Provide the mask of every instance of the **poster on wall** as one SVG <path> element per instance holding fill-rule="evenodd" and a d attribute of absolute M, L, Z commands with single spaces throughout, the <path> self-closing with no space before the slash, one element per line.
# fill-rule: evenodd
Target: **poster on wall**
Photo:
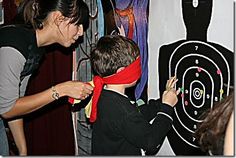
<path fill-rule="evenodd" d="M 92 46 L 96 44 L 97 40 L 104 35 L 114 35 L 118 34 L 129 38 L 135 41 L 139 46 L 141 54 L 142 64 L 142 70 L 143 74 L 140 82 L 137 87 L 129 89 L 127 93 L 134 101 L 137 98 L 141 98 L 145 101 L 146 93 L 146 89 L 148 72 L 147 61 L 147 44 L 148 4 L 149 0 L 131 0 L 127 1 L 121 0 L 85 0 L 89 7 L 90 11 L 90 25 L 88 29 L 84 35 L 83 42 L 79 44 L 74 57 L 74 72 L 76 72 L 75 78 L 81 81 L 87 82 L 91 81 L 92 77 L 91 68 L 89 61 L 89 54 Z M 76 155 L 91 155 L 91 134 L 92 130 L 91 125 L 88 120 L 85 116 L 85 112 L 84 108 L 78 109 L 77 108 L 73 114 L 74 127 L 75 135 L 75 147 Z"/>
<path fill-rule="evenodd" d="M 3 4 L 3 0 L 0 0 L 0 25 L 3 24 L 4 24 L 4 11 Z"/>
<path fill-rule="evenodd" d="M 135 100 L 141 98 L 144 100 L 146 99 L 146 90 L 148 71 L 148 62 L 147 58 L 148 58 L 147 42 L 148 10 L 148 0 L 125 0 L 127 1 L 121 0 L 101 0 L 103 8 L 104 16 L 104 35 L 113 34 L 119 34 L 127 37 L 131 39 L 137 43 L 140 49 L 141 62 L 142 70 L 142 75 L 140 81 L 136 86 L 126 90 L 127 94 L 131 99 Z"/>
<path fill-rule="evenodd" d="M 156 98 L 160 97 L 165 89 L 166 81 L 172 76 L 179 78 L 175 88 L 180 88 L 181 91 L 178 97 L 179 100 L 174 109 L 172 128 L 168 134 L 158 154 L 159 155 L 206 155 L 200 149 L 194 134 L 198 124 L 202 121 L 200 117 L 203 112 L 210 108 L 213 108 L 215 104 L 224 98 L 224 96 L 228 96 L 234 83 L 234 55 L 233 48 L 234 42 L 233 21 L 234 17 L 233 4 L 233 0 L 226 1 L 218 0 L 180 0 L 176 1 L 170 0 L 150 0 L 148 41 L 149 45 L 149 74 L 148 85 L 149 89 L 148 93 L 150 98 Z"/>

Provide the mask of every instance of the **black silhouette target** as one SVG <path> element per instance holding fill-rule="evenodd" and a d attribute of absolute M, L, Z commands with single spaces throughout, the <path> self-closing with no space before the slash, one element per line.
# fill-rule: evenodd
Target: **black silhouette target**
<path fill-rule="evenodd" d="M 228 95 L 230 86 L 230 67 L 227 61 L 221 52 L 211 45 L 207 43 L 200 41 L 185 41 L 175 48 L 168 59 L 168 78 L 175 75 L 178 79 L 178 81 L 175 88 L 180 88 L 181 92 L 179 96 L 179 100 L 177 104 L 174 109 L 173 123 L 172 128 L 173 129 L 168 136 L 169 141 L 174 150 L 177 144 L 177 148 L 183 147 L 182 151 L 183 150 L 188 150 L 183 146 L 189 146 L 189 148 L 194 148 L 199 149 L 199 147 L 194 136 L 194 132 L 197 128 L 197 124 L 203 120 L 198 119 L 202 113 L 208 109 L 213 107 L 214 103 L 220 101 L 223 97 L 224 94 Z"/>
<path fill-rule="evenodd" d="M 207 40 L 207 32 L 212 16 L 212 0 L 200 0 L 196 1 L 188 0 L 181 0 L 182 4 L 182 11 L 183 19 L 186 29 L 186 39 L 180 39 L 173 43 L 165 44 L 160 47 L 158 63 L 159 79 L 159 85 L 160 95 L 162 95 L 165 90 L 166 81 L 171 77 L 175 75 L 178 79 L 178 81 L 175 88 L 181 88 L 181 93 L 178 97 L 179 100 L 174 109 L 173 122 L 172 128 L 167 136 L 172 149 L 176 155 L 207 155 L 201 151 L 197 142 L 194 136 L 194 132 L 196 131 L 198 122 L 199 123 L 203 121 L 199 118 L 207 109 L 211 108 L 225 96 L 229 96 L 230 86 L 234 86 L 234 53 L 226 48 L 224 46 Z"/>

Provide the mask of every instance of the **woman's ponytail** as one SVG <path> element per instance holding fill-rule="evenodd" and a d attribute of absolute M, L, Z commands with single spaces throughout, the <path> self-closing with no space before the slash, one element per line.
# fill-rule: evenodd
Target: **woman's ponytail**
<path fill-rule="evenodd" d="M 33 27 L 35 29 L 42 29 L 43 27 L 43 26 L 42 22 L 38 20 L 40 6 L 39 8 L 39 2 L 38 4 L 37 0 L 25 0 L 23 8 L 23 15 L 25 23 L 29 24 L 30 23 Z"/>

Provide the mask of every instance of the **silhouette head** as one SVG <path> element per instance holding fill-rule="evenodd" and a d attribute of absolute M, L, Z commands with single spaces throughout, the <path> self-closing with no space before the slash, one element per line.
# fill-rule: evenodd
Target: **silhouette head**
<path fill-rule="evenodd" d="M 187 33 L 197 37 L 200 34 L 206 34 L 207 30 L 208 27 L 210 22 L 212 10 L 212 0 L 182 0 L 182 10 L 184 22 L 186 26 L 187 32 Z"/>

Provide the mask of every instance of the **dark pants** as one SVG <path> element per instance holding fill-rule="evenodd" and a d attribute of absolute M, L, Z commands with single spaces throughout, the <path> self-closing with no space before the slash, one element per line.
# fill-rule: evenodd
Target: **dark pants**
<path fill-rule="evenodd" d="M 7 137 L 5 127 L 2 119 L 0 117 L 0 155 L 5 156 L 9 156 L 9 149 Z"/>

